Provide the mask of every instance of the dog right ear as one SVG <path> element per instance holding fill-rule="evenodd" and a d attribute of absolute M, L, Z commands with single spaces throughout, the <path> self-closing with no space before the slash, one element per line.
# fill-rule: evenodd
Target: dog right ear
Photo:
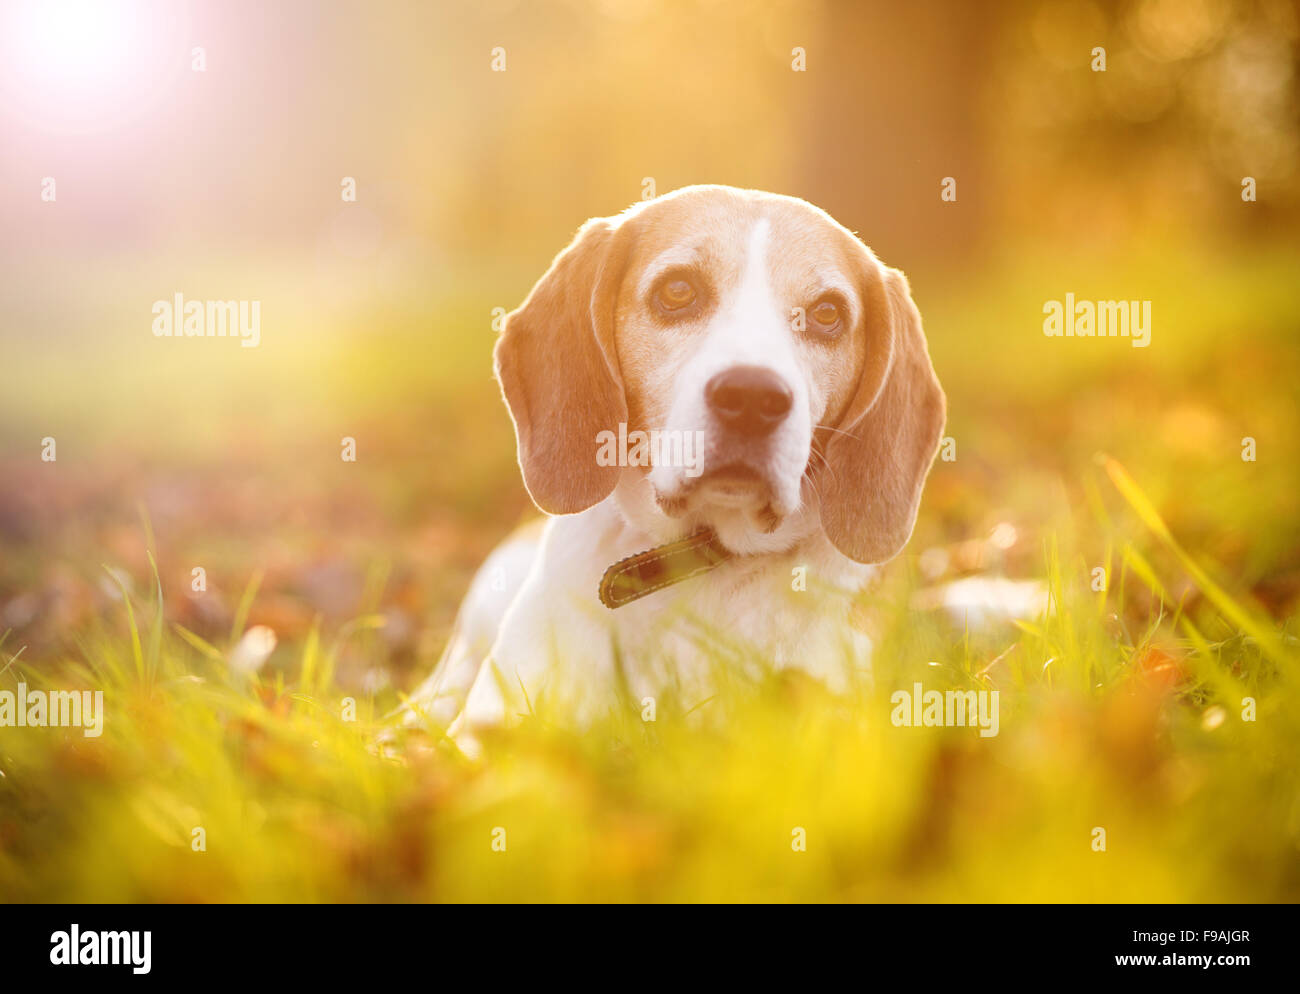
<path fill-rule="evenodd" d="M 568 247 L 559 254 L 519 308 L 507 316 L 503 333 L 495 348 L 495 371 L 516 430 L 518 458 L 526 488 L 535 504 L 546 513 L 563 514 L 583 511 L 607 497 L 616 485 L 620 468 L 597 465 L 597 434 L 627 421 L 627 407 L 615 349 L 613 326 L 617 293 L 626 260 L 628 239 L 617 220 L 597 217 L 584 224 Z"/>
<path fill-rule="evenodd" d="M 841 430 L 828 441 L 825 454 L 828 472 L 822 484 L 821 513 L 826 534 L 841 553 L 860 563 L 883 563 L 898 554 L 909 540 L 916 520 L 925 479 L 938 448 L 946 416 L 946 398 L 933 369 L 922 328 L 922 321 L 903 273 L 880 265 L 867 253 L 863 254 L 867 283 L 865 320 L 869 330 L 868 358 L 854 398 L 841 422 Z"/>

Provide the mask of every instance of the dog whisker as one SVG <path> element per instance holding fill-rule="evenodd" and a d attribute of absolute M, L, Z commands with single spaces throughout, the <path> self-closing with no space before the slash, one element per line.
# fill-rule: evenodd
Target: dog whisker
<path fill-rule="evenodd" d="M 815 430 L 823 430 L 839 434 L 857 441 L 862 441 L 859 435 L 828 425 L 818 423 L 813 426 Z"/>

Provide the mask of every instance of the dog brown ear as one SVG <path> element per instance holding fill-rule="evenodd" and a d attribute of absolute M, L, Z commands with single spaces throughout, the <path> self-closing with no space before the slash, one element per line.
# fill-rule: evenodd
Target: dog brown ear
<path fill-rule="evenodd" d="M 585 224 L 516 310 L 509 314 L 495 349 L 495 371 L 516 430 L 518 458 L 527 490 L 538 507 L 551 514 L 576 513 L 606 498 L 616 485 L 620 467 L 597 465 L 597 433 L 614 429 L 628 417 L 614 343 L 613 326 L 617 290 L 626 254 L 617 224 L 600 217 Z"/>
<path fill-rule="evenodd" d="M 945 420 L 946 401 L 930 361 L 919 315 L 903 273 L 870 261 L 880 277 L 872 275 L 865 291 L 868 353 L 855 394 L 825 448 L 827 467 L 821 478 L 821 517 L 824 530 L 839 552 L 861 563 L 883 563 L 898 554 L 908 541 L 914 527 L 925 477 L 936 453 Z"/>

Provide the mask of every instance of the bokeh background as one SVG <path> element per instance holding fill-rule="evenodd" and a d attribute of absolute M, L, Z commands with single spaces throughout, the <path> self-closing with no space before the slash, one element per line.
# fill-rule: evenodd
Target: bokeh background
<path fill-rule="evenodd" d="M 135 899 L 491 898 L 1294 899 L 1300 879 L 1293 629 L 1300 589 L 1296 382 L 1300 367 L 1300 16 L 1294 3 L 1246 0 L 894 3 L 636 0 L 431 3 L 0 0 L 0 626 L 0 683 L 90 675 L 130 701 L 110 762 L 77 737 L 0 732 L 0 897 Z M 497 780 L 429 747 L 376 774 L 351 732 L 311 727 L 292 695 L 328 702 L 351 694 L 375 721 L 435 663 L 468 577 L 494 543 L 533 512 L 517 476 L 511 427 L 490 374 L 494 308 L 512 309 L 583 220 L 689 183 L 727 183 L 801 196 L 826 209 L 910 278 L 948 401 L 957 461 L 937 464 L 885 615 L 881 682 L 997 680 L 1022 694 L 1022 726 L 982 752 L 963 738 L 906 743 L 847 722 L 794 744 L 717 757 L 717 781 L 677 794 L 665 758 L 618 768 L 595 746 L 538 744 Z M 842 844 L 796 880 L 725 833 L 726 813 L 768 796 L 855 798 L 831 815 Z M 1005 625 L 972 635 L 943 619 L 938 585 L 966 576 L 1056 583 L 1061 631 Z M 214 703 L 135 683 L 124 593 L 159 642 L 146 644 L 149 667 L 218 684 L 247 626 L 273 630 L 278 645 L 256 675 Z M 1081 298 L 1152 300 L 1152 344 L 1044 338 L 1041 306 L 1069 291 Z M 261 300 L 261 344 L 153 337 L 151 303 L 179 292 L 191 299 Z M 509 877 L 479 865 L 476 819 L 513 802 L 573 840 Z M 1142 843 L 1100 875 L 1072 840 L 1098 820 L 1081 795 L 1141 828 Z M 206 812 L 243 840 L 195 871 L 184 827 Z M 1150 526 L 1155 514 L 1243 614 L 1235 617 Z M 141 832 L 157 845 L 111 872 L 84 869 Z M 1273 705 L 1267 734 L 1237 721 L 1242 685 Z M 1136 510 L 1096 459 L 1103 452 L 1125 467 L 1150 505 Z M 798 756 L 818 765 L 844 749 L 835 790 L 801 778 Z M 305 772 L 302 737 L 339 750 L 337 769 Z M 304 687 L 304 660 L 329 643 L 329 686 Z M 1133 582 L 1100 599 L 1086 585 L 1096 564 Z M 189 780 L 157 757 L 183 748 L 181 725 L 194 730 Z M 1063 699 L 1049 664 L 1066 657 L 1077 668 Z M 44 772 L 65 778 L 62 794 L 35 787 Z M 287 754 L 249 758 L 283 734 Z M 357 439 L 357 462 L 339 459 L 343 436 Z M 57 463 L 41 461 L 42 438 L 57 439 Z M 310 866 L 296 842 L 319 831 Z M 207 590 L 190 590 L 193 567 L 207 569 Z M 340 199 L 343 177 L 356 179 L 356 203 Z M 940 199 L 942 178 L 956 179 L 957 201 Z M 410 850 L 400 873 L 381 854 Z M 100 810 L 96 830 L 72 814 Z"/>

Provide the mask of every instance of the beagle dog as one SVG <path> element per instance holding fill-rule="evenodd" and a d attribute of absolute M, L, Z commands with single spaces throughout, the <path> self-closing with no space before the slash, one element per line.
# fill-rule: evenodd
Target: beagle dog
<path fill-rule="evenodd" d="M 773 671 L 796 669 L 841 693 L 869 674 L 870 644 L 849 619 L 854 599 L 878 565 L 897 555 L 912 534 L 924 481 L 941 437 L 946 408 L 906 279 L 826 213 L 797 198 L 722 186 L 691 186 L 584 224 L 519 307 L 509 315 L 495 350 L 495 371 L 516 430 L 519 465 L 531 500 L 550 517 L 519 531 L 491 554 L 473 581 L 439 665 L 407 704 L 473 752 L 481 730 L 537 714 L 578 726 L 618 712 L 641 718 L 667 706 L 685 714 L 714 699 L 723 685 Z"/>

